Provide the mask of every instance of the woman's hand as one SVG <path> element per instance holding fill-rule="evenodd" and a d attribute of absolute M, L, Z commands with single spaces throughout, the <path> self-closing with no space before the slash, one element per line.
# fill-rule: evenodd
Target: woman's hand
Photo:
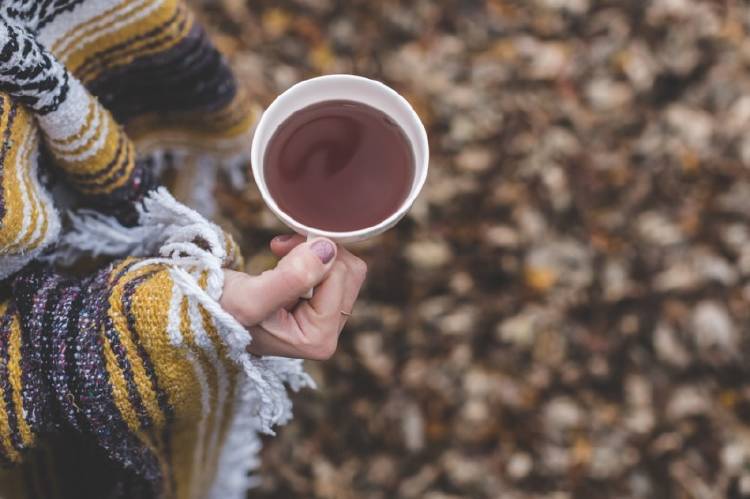
<path fill-rule="evenodd" d="M 302 236 L 277 236 L 271 242 L 271 251 L 281 259 L 276 267 L 257 276 L 226 270 L 224 287 L 220 305 L 251 331 L 253 340 L 247 350 L 254 354 L 321 360 L 329 359 L 336 350 L 338 338 L 357 297 L 366 275 L 367 267 L 364 262 L 342 247 L 338 247 L 328 239 L 319 238 L 306 242 Z M 311 300 L 299 300 L 313 286 L 315 291 Z"/>

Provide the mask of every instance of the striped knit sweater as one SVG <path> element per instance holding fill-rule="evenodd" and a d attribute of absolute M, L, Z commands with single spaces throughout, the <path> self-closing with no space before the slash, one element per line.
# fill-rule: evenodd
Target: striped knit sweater
<path fill-rule="evenodd" d="M 242 259 L 233 240 L 199 214 L 174 200 L 156 181 L 159 167 L 198 164 L 202 169 L 233 168 L 246 162 L 254 113 L 227 66 L 189 10 L 179 0 L 0 0 L 0 299 L 0 463 L 0 498 L 196 498 L 242 498 L 253 479 L 249 472 L 256 465 L 260 434 L 291 417 L 285 385 L 297 389 L 310 383 L 297 360 L 252 357 L 246 350 L 250 334 L 219 307 L 224 267 L 240 268 Z M 86 252 L 110 257 L 110 264 L 88 276 L 69 277 L 62 267 Z M 63 219 L 58 207 L 72 199 L 84 209 Z"/>

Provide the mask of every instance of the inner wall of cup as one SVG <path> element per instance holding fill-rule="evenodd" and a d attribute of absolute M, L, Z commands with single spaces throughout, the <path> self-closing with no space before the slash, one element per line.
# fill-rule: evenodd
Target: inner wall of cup
<path fill-rule="evenodd" d="M 367 104 L 382 111 L 396 121 L 405 133 L 410 143 L 415 161 L 415 173 L 410 194 L 418 187 L 420 176 L 425 167 L 424 160 L 426 154 L 419 139 L 421 124 L 416 122 L 411 109 L 387 87 L 379 83 L 371 81 L 332 76 L 318 80 L 310 80 L 297 85 L 279 97 L 266 112 L 264 129 L 260 132 L 264 134 L 260 138 L 262 146 L 261 150 L 264 157 L 266 148 L 277 128 L 292 114 L 313 104 L 330 100 L 350 100 Z M 262 162 L 257 174 L 264 176 L 264 170 Z M 263 162 L 265 158 L 258 158 Z"/>

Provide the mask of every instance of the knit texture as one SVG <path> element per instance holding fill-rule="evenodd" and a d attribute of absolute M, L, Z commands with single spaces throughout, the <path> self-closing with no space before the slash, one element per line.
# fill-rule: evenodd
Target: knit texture
<path fill-rule="evenodd" d="M 156 182 L 161 168 L 189 165 L 204 178 L 221 167 L 232 171 L 247 161 L 255 110 L 189 10 L 177 0 L 16 0 L 0 4 L 0 275 L 0 462 L 7 468 L 0 472 L 0 497 L 87 498 L 241 498 L 252 483 L 251 469 L 257 465 L 258 435 L 292 417 L 286 386 L 295 390 L 312 384 L 298 360 L 259 358 L 246 353 L 251 334 L 219 307 L 224 268 L 242 268 L 238 246 L 220 228 L 175 199 Z M 72 278 L 59 268 L 84 254 L 108 257 L 111 263 L 89 276 Z M 86 207 L 64 218 L 54 206 L 62 191 Z M 206 202 L 207 194 L 195 188 L 196 200 Z"/>

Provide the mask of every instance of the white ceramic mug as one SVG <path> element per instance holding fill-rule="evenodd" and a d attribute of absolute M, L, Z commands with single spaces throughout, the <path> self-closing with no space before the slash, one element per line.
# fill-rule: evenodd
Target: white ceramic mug
<path fill-rule="evenodd" d="M 391 88 L 380 82 L 357 76 L 340 74 L 317 77 L 296 84 L 277 97 L 263 114 L 256 128 L 252 143 L 251 159 L 254 178 L 264 201 L 274 214 L 296 232 L 307 237 L 326 237 L 340 243 L 359 241 L 381 233 L 395 225 L 410 209 L 424 185 L 428 170 L 429 153 L 427 136 L 424 126 L 415 111 L 405 99 Z M 271 195 L 264 179 L 264 160 L 267 147 L 277 128 L 296 112 L 314 104 L 331 100 L 347 100 L 363 103 L 382 111 L 397 123 L 405 133 L 410 144 L 415 162 L 415 174 L 410 193 L 397 211 L 376 225 L 351 231 L 341 232 L 328 231 L 308 226 L 296 220 L 281 209 Z"/>

